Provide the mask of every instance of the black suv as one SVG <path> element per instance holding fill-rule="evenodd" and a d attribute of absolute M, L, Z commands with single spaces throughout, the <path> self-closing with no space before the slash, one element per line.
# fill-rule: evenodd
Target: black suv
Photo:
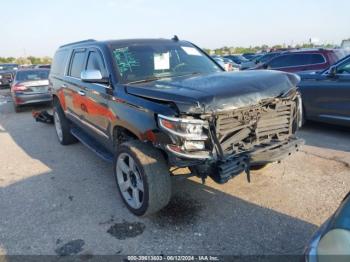
<path fill-rule="evenodd" d="M 66 145 L 79 140 L 106 160 L 113 162 L 115 176 L 120 194 L 127 207 L 136 215 L 143 215 L 156 212 L 167 204 L 171 195 L 170 168 L 175 167 L 189 167 L 194 175 L 201 177 L 204 182 L 208 175 L 218 183 L 225 183 L 231 178 L 243 172 L 247 172 L 248 180 L 251 166 L 262 166 L 268 163 L 279 161 L 297 150 L 302 141 L 297 139 L 294 135 L 301 122 L 301 100 L 296 88 L 299 80 L 298 76 L 288 73 L 268 71 L 258 71 L 227 73 L 212 59 L 198 47 L 186 41 L 182 41 L 175 39 L 148 39 L 107 41 L 103 42 L 88 40 L 61 46 L 55 55 L 49 79 L 53 94 L 55 130 L 61 144 Z"/>

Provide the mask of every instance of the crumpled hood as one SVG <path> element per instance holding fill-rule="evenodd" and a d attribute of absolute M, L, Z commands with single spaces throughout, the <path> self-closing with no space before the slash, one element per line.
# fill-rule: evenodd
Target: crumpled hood
<path fill-rule="evenodd" d="M 256 71 L 232 72 L 223 72 L 211 74 L 178 78 L 168 78 L 141 84 L 130 84 L 126 86 L 127 93 L 150 99 L 173 102 L 178 106 L 180 112 L 195 113 L 207 113 L 220 111 L 243 107 L 258 104 L 261 100 L 269 98 L 279 97 L 293 89 L 295 89 L 300 79 L 297 75 L 289 73 L 275 71 L 261 70 Z"/>

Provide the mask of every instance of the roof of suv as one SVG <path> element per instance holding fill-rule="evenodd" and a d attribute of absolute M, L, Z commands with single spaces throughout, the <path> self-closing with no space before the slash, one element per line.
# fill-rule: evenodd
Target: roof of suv
<path fill-rule="evenodd" d="M 186 41 L 185 41 L 170 39 L 158 38 L 160 39 L 129 39 L 113 40 L 109 40 L 99 41 L 92 39 L 85 40 L 77 42 L 69 43 L 61 46 L 58 48 L 73 47 L 81 47 L 92 44 L 99 45 L 105 45 L 109 46 L 120 45 L 127 45 L 131 43 L 133 44 L 138 43 L 144 43 L 142 44 L 149 43 L 165 43 L 176 42 L 180 42 L 184 43 L 185 42 L 190 43 Z"/>
<path fill-rule="evenodd" d="M 298 49 L 286 51 L 285 53 L 310 53 L 321 52 L 319 53 L 326 52 L 332 52 L 335 50 L 333 49 L 314 48 L 310 48 L 308 49 Z"/>

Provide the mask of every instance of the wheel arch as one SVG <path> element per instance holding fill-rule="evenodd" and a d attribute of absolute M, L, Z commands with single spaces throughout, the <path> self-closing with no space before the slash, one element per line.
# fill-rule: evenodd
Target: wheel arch
<path fill-rule="evenodd" d="M 124 142 L 131 140 L 142 140 L 140 135 L 139 135 L 127 128 L 120 125 L 115 125 L 112 130 L 113 147 L 116 148 L 116 146 L 121 144 Z"/>

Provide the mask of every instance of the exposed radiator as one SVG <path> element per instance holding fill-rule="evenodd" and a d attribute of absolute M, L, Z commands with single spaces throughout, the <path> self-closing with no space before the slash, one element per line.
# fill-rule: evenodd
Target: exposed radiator
<path fill-rule="evenodd" d="M 273 140 L 284 140 L 290 137 L 292 133 L 293 118 L 295 114 L 295 109 L 296 105 L 295 101 L 289 100 L 277 100 L 266 105 L 258 105 L 247 108 L 234 110 L 232 111 L 217 115 L 216 124 L 216 132 L 223 151 L 225 155 L 236 153 L 244 150 L 248 150 L 257 145 L 268 143 Z"/>

